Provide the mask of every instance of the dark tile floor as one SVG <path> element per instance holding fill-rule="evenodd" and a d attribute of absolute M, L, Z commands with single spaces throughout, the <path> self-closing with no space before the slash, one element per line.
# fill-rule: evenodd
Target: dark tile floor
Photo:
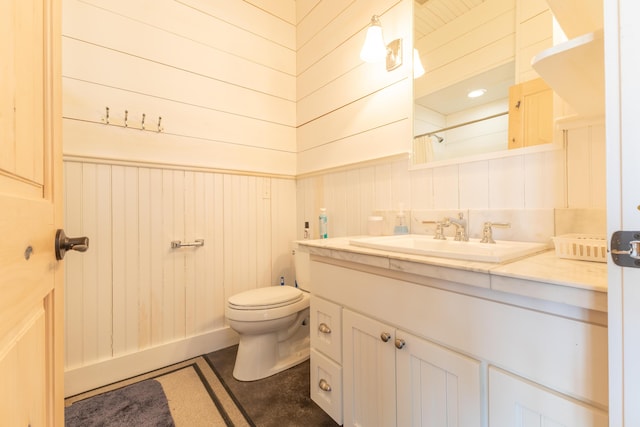
<path fill-rule="evenodd" d="M 230 391 L 257 427 L 298 427 L 302 426 L 317 427 L 339 426 L 331 418 L 310 399 L 309 384 L 309 373 L 310 365 L 308 361 L 268 378 L 250 382 L 241 382 L 234 379 L 232 373 L 237 349 L 237 345 L 208 354 L 205 356 L 211 363 Z"/>

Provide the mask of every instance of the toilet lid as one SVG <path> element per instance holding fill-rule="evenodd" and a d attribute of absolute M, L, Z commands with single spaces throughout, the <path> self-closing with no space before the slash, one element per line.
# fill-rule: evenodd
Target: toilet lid
<path fill-rule="evenodd" d="M 301 290 L 288 286 L 268 286 L 270 287 L 259 288 L 239 293 L 228 298 L 229 306 L 236 309 L 244 309 L 248 310 L 255 309 L 264 309 L 280 307 L 294 303 L 302 299 L 303 295 Z"/>

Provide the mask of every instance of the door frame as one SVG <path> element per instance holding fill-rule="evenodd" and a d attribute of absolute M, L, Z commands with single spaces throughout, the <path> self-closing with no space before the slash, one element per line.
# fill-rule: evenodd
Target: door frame
<path fill-rule="evenodd" d="M 640 28 L 637 23 L 640 13 L 640 5 L 634 0 L 604 0 L 605 83 L 607 194 L 607 235 L 611 236 L 615 230 L 640 230 L 640 217 L 637 178 L 638 161 L 640 161 L 640 145 L 637 140 L 640 133 L 640 107 L 637 102 L 640 92 L 637 77 L 640 73 L 640 64 L 637 53 L 637 47 L 640 43 Z M 640 269 L 618 267 L 609 259 L 608 265 L 609 403 L 609 425 L 619 427 L 640 425 L 640 407 L 637 403 L 640 397 Z"/>

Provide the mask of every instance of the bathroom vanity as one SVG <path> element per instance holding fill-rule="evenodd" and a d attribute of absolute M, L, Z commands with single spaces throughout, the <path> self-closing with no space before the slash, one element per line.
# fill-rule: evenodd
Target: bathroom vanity
<path fill-rule="evenodd" d="M 485 426 L 497 427 L 553 425 L 574 426 L 608 426 L 606 264 L 560 259 L 548 251 L 502 264 L 464 261 L 390 252 L 349 245 L 349 238 L 300 242 L 299 250 L 310 252 L 311 324 L 311 398 L 340 424 L 367 426 Z"/>

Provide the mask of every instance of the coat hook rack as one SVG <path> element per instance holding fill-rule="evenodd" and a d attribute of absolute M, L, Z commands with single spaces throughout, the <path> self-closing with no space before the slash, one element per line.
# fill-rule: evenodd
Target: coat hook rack
<path fill-rule="evenodd" d="M 162 126 L 162 117 L 158 115 L 157 129 L 151 128 L 147 130 L 147 120 L 146 113 L 142 113 L 139 125 L 134 123 L 130 123 L 129 116 L 129 110 L 124 110 L 124 115 L 122 121 L 115 120 L 111 115 L 110 107 L 106 106 L 105 109 L 105 114 L 101 121 L 103 124 L 109 125 L 140 130 L 146 131 L 150 131 L 160 133 L 164 131 L 164 129 Z"/>

